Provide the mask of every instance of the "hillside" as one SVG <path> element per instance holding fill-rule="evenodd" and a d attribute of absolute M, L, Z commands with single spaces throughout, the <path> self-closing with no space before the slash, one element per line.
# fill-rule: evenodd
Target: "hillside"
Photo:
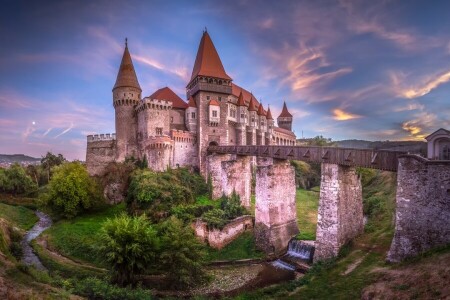
<path fill-rule="evenodd" d="M 18 162 L 16 163 L 27 162 L 38 162 L 42 159 L 40 158 L 36 158 L 32 157 L 22 154 L 0 154 L 0 163 L 13 163 Z"/>
<path fill-rule="evenodd" d="M 378 150 L 390 150 L 403 151 L 413 153 L 419 153 L 425 155 L 426 151 L 427 144 L 425 142 L 417 141 L 374 141 L 358 140 L 348 140 L 336 141 L 337 146 L 345 148 L 359 148 L 357 149 L 366 148 L 370 148 Z"/>

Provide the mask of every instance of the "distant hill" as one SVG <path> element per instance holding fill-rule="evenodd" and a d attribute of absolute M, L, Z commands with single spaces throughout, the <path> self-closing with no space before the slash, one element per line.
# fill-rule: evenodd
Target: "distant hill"
<path fill-rule="evenodd" d="M 369 148 L 379 150 L 390 150 L 403 151 L 413 153 L 419 153 L 426 156 L 427 147 L 427 143 L 419 141 L 372 141 L 358 140 L 344 140 L 335 142 L 338 147 L 349 148 Z"/>
<path fill-rule="evenodd" d="M 24 162 L 37 162 L 41 160 L 41 158 L 36 158 L 32 157 L 22 154 L 0 154 L 0 163 L 15 163 L 15 162 L 19 163 Z"/>

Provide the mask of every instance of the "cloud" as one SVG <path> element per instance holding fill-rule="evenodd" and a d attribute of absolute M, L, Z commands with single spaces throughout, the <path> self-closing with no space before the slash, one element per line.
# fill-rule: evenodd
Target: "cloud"
<path fill-rule="evenodd" d="M 270 17 L 268 18 L 267 18 L 258 22 L 258 26 L 262 29 L 269 29 L 273 27 L 274 25 L 274 18 Z"/>
<path fill-rule="evenodd" d="M 48 128 L 42 136 L 44 137 L 48 135 L 53 128 L 51 127 L 49 128 Z"/>
<path fill-rule="evenodd" d="M 341 109 L 340 109 L 337 108 L 332 111 L 333 113 L 333 119 L 339 121 L 344 121 L 361 118 L 363 117 L 360 115 L 354 114 L 347 112 L 346 112 Z"/>
<path fill-rule="evenodd" d="M 54 137 L 55 139 L 65 134 L 71 130 L 74 126 L 73 122 L 70 126 L 59 134 Z"/>
<path fill-rule="evenodd" d="M 439 123 L 439 119 L 437 115 L 432 113 L 426 112 L 422 112 L 415 115 L 414 119 L 403 122 L 401 126 L 404 131 L 408 132 L 410 138 L 417 140 L 421 140 L 428 135 L 428 133 L 435 130 L 435 126 Z"/>
<path fill-rule="evenodd" d="M 410 99 L 420 97 L 425 95 L 429 93 L 434 89 L 440 86 L 440 85 L 450 81 L 450 71 L 446 71 L 446 72 L 433 76 L 433 78 L 424 83 L 421 83 L 416 86 L 403 90 L 401 93 L 402 96 Z"/>

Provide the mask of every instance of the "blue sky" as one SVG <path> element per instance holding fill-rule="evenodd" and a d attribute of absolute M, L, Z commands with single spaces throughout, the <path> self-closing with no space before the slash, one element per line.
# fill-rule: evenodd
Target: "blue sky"
<path fill-rule="evenodd" d="M 450 128 L 450 1 L 290 1 L 63 1 L 3 1 L 0 17 L 0 153 L 22 153 L 39 157 L 49 150 L 64 155 L 70 159 L 85 159 L 86 134 L 114 132 L 114 113 L 111 94 L 124 46 L 124 38 L 128 37 L 130 50 L 144 95 L 151 95 L 158 87 L 169 86 L 185 100 L 184 88 L 190 76 L 202 30 L 206 27 L 218 51 L 227 72 L 237 84 L 251 91 L 265 105 L 270 104 L 274 116 L 278 115 L 285 100 L 294 116 L 294 130 L 298 137 L 321 135 L 335 139 L 402 140 L 419 140 L 440 127 Z"/>

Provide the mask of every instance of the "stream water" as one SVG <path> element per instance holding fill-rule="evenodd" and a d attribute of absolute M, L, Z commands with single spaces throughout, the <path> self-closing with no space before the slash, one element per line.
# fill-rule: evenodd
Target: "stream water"
<path fill-rule="evenodd" d="M 45 270 L 45 268 L 38 257 L 34 252 L 30 244 L 31 241 L 35 239 L 45 230 L 51 227 L 52 223 L 51 218 L 43 212 L 37 211 L 34 213 L 38 216 L 39 220 L 25 235 L 21 243 L 23 254 L 22 260 L 24 264 L 33 266 L 40 270 Z"/>

